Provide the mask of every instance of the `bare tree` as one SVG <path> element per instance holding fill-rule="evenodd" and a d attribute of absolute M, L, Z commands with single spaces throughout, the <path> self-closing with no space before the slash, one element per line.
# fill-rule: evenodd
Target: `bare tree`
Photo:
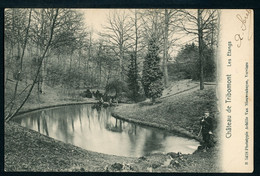
<path fill-rule="evenodd" d="M 169 58 L 170 53 L 169 52 L 170 48 L 174 46 L 176 41 L 180 38 L 176 35 L 174 35 L 179 29 L 178 27 L 180 19 L 178 16 L 179 10 L 177 9 L 150 9 L 142 11 L 141 15 L 142 23 L 143 21 L 142 33 L 144 37 L 142 38 L 146 39 L 145 44 L 147 47 L 147 42 L 149 38 L 154 37 L 155 37 L 159 47 L 159 52 L 162 56 L 162 68 L 164 76 L 164 86 L 167 87 L 168 85 L 168 72 L 167 65 Z"/>
<path fill-rule="evenodd" d="M 5 12 L 5 41 L 4 39 L 5 45 L 5 54 L 6 52 L 5 59 L 6 63 L 5 66 L 6 70 L 5 71 L 5 85 L 7 84 L 8 78 L 12 79 L 9 76 L 9 72 L 13 72 L 13 77 L 16 81 L 17 80 L 19 75 L 19 79 L 21 79 L 21 65 L 20 65 L 22 58 L 21 56 L 23 51 L 24 46 L 23 46 L 26 42 L 26 46 L 27 44 L 28 34 L 26 29 L 28 28 L 28 22 L 32 20 L 28 20 L 29 18 L 30 10 L 28 9 L 6 9 Z M 27 35 L 27 40 L 26 38 Z"/>
<path fill-rule="evenodd" d="M 111 45 L 111 47 L 114 51 L 115 52 L 115 56 L 119 58 L 119 62 L 120 80 L 124 80 L 124 71 L 123 62 L 125 55 L 126 50 L 130 47 L 128 41 L 130 38 L 129 33 L 132 26 L 131 25 L 128 20 L 128 15 L 125 10 L 120 13 L 116 10 L 113 11 L 113 12 L 109 14 L 108 19 L 107 18 L 108 23 L 105 27 L 104 25 L 105 32 L 100 35 L 106 39 L 108 43 L 107 45 Z"/>
<path fill-rule="evenodd" d="M 168 9 L 165 9 L 164 16 L 165 16 L 164 19 L 164 44 L 163 61 L 163 65 L 164 81 L 164 86 L 167 87 L 168 85 L 168 71 L 167 67 L 168 53 L 168 38 L 169 22 L 169 17 L 170 19 Z"/>
<path fill-rule="evenodd" d="M 164 86 L 167 87 L 168 85 L 168 70 L 167 65 L 169 57 L 169 48 L 172 47 L 179 38 L 173 35 L 178 31 L 177 25 L 178 26 L 180 18 L 179 20 L 178 16 L 179 10 L 177 9 L 165 9 L 164 12 L 164 22 L 163 41 L 163 65 L 162 65 L 164 77 Z"/>
<path fill-rule="evenodd" d="M 163 9 L 146 9 L 139 12 L 142 25 L 142 27 L 140 28 L 142 39 L 143 37 L 143 41 L 140 41 L 147 51 L 148 48 L 147 46 L 151 38 L 156 39 L 156 43 L 158 44 L 159 48 L 159 53 L 161 54 L 163 50 L 163 44 L 164 26 L 164 18 Z"/>
<path fill-rule="evenodd" d="M 129 64 L 134 61 L 134 70 L 136 70 L 137 74 L 138 75 L 138 74 L 141 70 L 137 69 L 140 68 L 143 61 L 143 56 L 145 48 L 144 37 L 142 34 L 142 29 L 144 24 L 142 22 L 142 14 L 141 10 L 138 10 L 136 9 L 131 11 L 130 21 L 132 26 L 130 33 L 130 42 L 129 40 L 130 48 L 127 50 L 129 51 L 128 53 L 130 60 L 128 63 L 128 68 L 129 66 Z M 138 77 L 137 75 L 137 81 L 140 80 L 139 75 Z M 129 73 L 129 70 L 128 71 Z"/>
<path fill-rule="evenodd" d="M 141 35 L 140 28 L 141 30 L 142 24 L 140 22 L 140 14 L 136 8 L 133 12 L 132 11 L 134 17 L 130 17 L 132 25 L 131 32 L 132 35 L 130 35 L 131 39 L 132 42 L 130 43 L 134 43 L 130 46 L 133 48 L 134 56 L 134 57 L 137 62 L 138 54 L 141 51 L 139 50 L 144 48 L 141 46 L 140 45 L 141 40 L 143 39 Z"/>
<path fill-rule="evenodd" d="M 31 17 L 32 9 L 30 9 L 29 14 L 28 20 L 28 24 L 25 30 L 26 31 L 23 43 L 21 44 L 22 48 L 22 52 L 20 56 L 20 53 L 18 53 L 17 60 L 19 60 L 20 61 L 18 65 L 19 65 L 18 73 L 15 85 L 15 87 L 12 99 L 11 98 L 10 104 L 9 104 L 4 108 L 8 108 L 8 105 L 10 105 L 10 109 L 9 111 L 11 112 L 15 104 L 16 103 L 14 103 L 17 97 L 17 93 L 19 82 L 20 82 L 23 69 L 23 60 L 28 39 L 29 31 L 31 23 Z M 20 46 L 17 47 L 20 48 Z M 20 52 L 19 50 L 21 49 L 17 50 Z"/>
<path fill-rule="evenodd" d="M 207 9 L 198 9 L 197 12 L 194 10 L 183 10 L 181 11 L 183 16 L 182 16 L 184 20 L 181 23 L 181 29 L 182 29 L 188 34 L 195 36 L 196 37 L 191 40 L 197 39 L 199 47 L 199 51 L 200 69 L 200 89 L 203 90 L 204 88 L 204 62 L 203 50 L 204 52 L 206 42 L 205 42 L 207 35 L 208 37 L 211 33 L 211 43 L 212 45 L 216 44 L 216 38 L 213 36 L 218 32 L 214 31 L 214 32 L 212 31 L 217 29 L 216 23 L 217 24 L 218 19 L 218 15 L 217 10 Z M 184 25 L 184 21 L 186 22 Z"/>
<path fill-rule="evenodd" d="M 22 102 L 14 112 L 7 113 L 5 117 L 5 121 L 7 122 L 11 120 L 19 111 L 23 106 L 28 99 L 34 87 L 39 75 L 43 61 L 49 48 L 51 44 L 55 27 L 55 23 L 58 15 L 59 10 L 57 9 L 50 9 L 49 12 L 50 16 L 49 20 L 50 24 L 49 30 L 50 32 L 48 42 L 43 53 L 42 54 L 40 58 L 40 62 L 37 70 L 36 75 L 33 81 L 32 85 L 31 85 L 28 93 L 24 100 Z"/>

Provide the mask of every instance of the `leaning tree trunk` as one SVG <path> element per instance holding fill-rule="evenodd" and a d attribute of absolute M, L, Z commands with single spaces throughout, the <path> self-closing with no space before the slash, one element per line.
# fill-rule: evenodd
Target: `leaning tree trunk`
<path fill-rule="evenodd" d="M 52 41 L 54 30 L 55 24 L 58 14 L 58 9 L 56 9 L 56 13 L 53 18 L 52 24 L 50 28 L 50 37 L 48 41 L 47 45 L 40 59 L 40 63 L 37 69 L 36 75 L 31 86 L 27 95 L 21 104 L 15 111 L 15 112 L 10 115 L 7 115 L 5 118 L 5 122 L 7 122 L 11 120 L 20 110 L 26 102 L 31 94 L 32 91 L 34 87 L 36 82 L 37 82 L 38 78 L 41 68 L 43 62 L 43 58 L 44 59 L 49 48 Z"/>

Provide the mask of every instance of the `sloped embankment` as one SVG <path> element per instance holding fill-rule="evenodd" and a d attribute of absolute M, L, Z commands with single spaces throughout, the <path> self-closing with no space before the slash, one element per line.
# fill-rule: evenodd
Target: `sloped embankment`
<path fill-rule="evenodd" d="M 207 85 L 204 90 L 199 90 L 199 88 L 185 91 L 175 96 L 170 96 L 166 98 L 159 100 L 162 102 L 152 105 L 148 103 L 128 104 L 117 106 L 113 111 L 113 116 L 127 120 L 133 122 L 145 125 L 159 128 L 164 129 L 168 131 L 174 132 L 187 137 L 194 138 L 201 141 L 201 137 L 197 137 L 199 132 L 200 128 L 199 118 L 203 115 L 205 110 L 208 109 L 214 112 L 216 109 L 216 102 L 215 85 Z M 177 156 L 174 152 L 168 167 L 173 168 L 178 172 L 213 172 L 220 171 L 218 164 L 219 156 L 218 152 L 219 150 L 218 146 L 217 146 L 206 151 L 196 151 L 194 154 Z M 169 156 L 172 154 L 166 154 Z"/>
<path fill-rule="evenodd" d="M 215 86 L 206 86 L 204 90 L 194 89 L 184 92 L 175 96 L 171 96 L 167 98 L 162 99 L 160 103 L 157 103 L 152 105 L 149 103 L 127 104 L 121 105 L 113 109 L 113 116 L 141 124 L 155 127 L 165 129 L 170 131 L 177 132 L 188 137 L 199 139 L 197 137 L 200 129 L 199 118 L 204 114 L 204 110 L 209 109 L 213 111 L 216 107 L 215 103 Z"/>

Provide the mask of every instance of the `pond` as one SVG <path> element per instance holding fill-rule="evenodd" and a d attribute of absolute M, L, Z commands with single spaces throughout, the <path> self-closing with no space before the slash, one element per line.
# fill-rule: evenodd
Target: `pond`
<path fill-rule="evenodd" d="M 199 144 L 196 140 L 182 137 L 157 129 L 138 125 L 114 118 L 111 114 L 111 109 L 109 108 L 94 109 L 90 103 L 86 105 L 74 105 L 48 109 L 29 113 L 17 117 L 13 120 L 23 126 L 53 138 L 88 150 L 112 155 L 137 157 L 152 153 L 161 152 L 165 153 L 170 152 L 180 152 L 185 154 L 192 153 L 196 150 Z"/>

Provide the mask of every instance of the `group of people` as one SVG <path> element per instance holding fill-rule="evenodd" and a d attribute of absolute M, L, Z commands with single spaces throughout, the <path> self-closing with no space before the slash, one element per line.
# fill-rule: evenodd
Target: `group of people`
<path fill-rule="evenodd" d="M 98 90 L 91 92 L 90 89 L 88 89 L 82 93 L 82 96 L 88 98 L 96 98 L 94 99 L 99 100 L 99 102 L 103 104 L 104 102 L 108 102 L 108 103 L 112 104 L 112 102 L 118 103 L 117 102 L 118 100 L 116 99 L 118 99 L 116 95 L 113 96 L 109 95 L 106 93 L 103 94 Z"/>

